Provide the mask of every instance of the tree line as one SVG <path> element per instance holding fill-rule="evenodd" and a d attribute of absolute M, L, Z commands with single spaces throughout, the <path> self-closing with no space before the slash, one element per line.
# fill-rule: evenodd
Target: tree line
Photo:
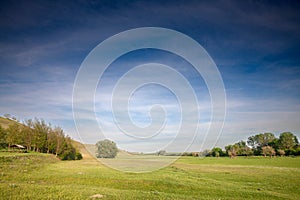
<path fill-rule="evenodd" d="M 4 149 L 6 148 L 10 149 L 11 145 L 18 144 L 26 147 L 27 151 L 32 151 L 36 152 L 54 154 L 62 160 L 75 160 L 82 159 L 82 156 L 76 149 L 72 144 L 72 141 L 70 137 L 65 135 L 63 129 L 59 127 L 52 127 L 51 124 L 47 124 L 44 120 L 36 119 L 35 120 L 29 119 L 25 120 L 23 124 L 17 122 L 11 123 L 5 130 L 0 124 L 0 148 Z"/>
<path fill-rule="evenodd" d="M 292 156 L 290 155 L 296 156 L 300 155 L 300 147 L 299 142 L 297 138 L 293 133 L 289 132 L 282 132 L 278 138 L 272 133 L 262 133 L 254 135 L 249 137 L 247 141 L 240 141 L 236 143 L 225 146 L 225 151 L 218 147 L 216 147 L 206 152 L 206 156 L 220 157 L 221 156 L 228 156 L 231 158 L 238 156 L 253 156 L 251 155 L 257 156 L 261 155 L 270 157 L 278 155 L 281 156 L 287 155 L 288 156 Z"/>

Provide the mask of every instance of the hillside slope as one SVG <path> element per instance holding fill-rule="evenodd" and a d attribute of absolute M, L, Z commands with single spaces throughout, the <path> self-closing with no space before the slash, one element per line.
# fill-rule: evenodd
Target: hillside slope
<path fill-rule="evenodd" d="M 0 125 L 4 128 L 8 128 L 9 125 L 16 123 L 19 123 L 15 121 L 10 119 L 6 118 L 0 116 Z"/>
<path fill-rule="evenodd" d="M 92 155 L 89 153 L 84 144 L 81 143 L 77 141 L 73 140 L 72 139 L 72 143 L 77 150 L 82 154 L 83 159 L 94 159 Z"/>

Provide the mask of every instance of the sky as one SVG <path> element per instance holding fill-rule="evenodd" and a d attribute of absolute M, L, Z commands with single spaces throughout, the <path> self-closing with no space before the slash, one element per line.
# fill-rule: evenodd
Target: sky
<path fill-rule="evenodd" d="M 296 1 L 144 1 L 8 1 L 0 2 L 0 116 L 8 113 L 20 120 L 37 117 L 41 118 L 54 125 L 61 126 L 69 136 L 85 143 L 95 143 L 100 138 L 104 137 L 116 141 L 119 147 L 126 150 L 150 152 L 165 149 L 169 151 L 180 151 L 186 147 L 191 151 L 197 151 L 216 146 L 223 146 L 246 139 L 250 136 L 258 133 L 271 132 L 278 136 L 285 131 L 290 131 L 300 137 L 300 19 L 300 4 Z M 94 116 L 101 129 L 89 129 L 89 119 L 81 115 L 80 122 L 86 121 L 85 132 L 77 130 L 73 115 L 73 89 L 85 59 L 102 42 L 121 32 L 142 27 L 159 27 L 174 30 L 191 38 L 200 44 L 214 62 L 222 78 L 226 95 L 226 115 L 223 128 L 219 133 L 206 134 L 209 128 L 216 123 L 222 126 L 223 122 L 211 122 L 212 114 L 211 95 L 205 80 L 193 67 L 190 62 L 175 54 L 164 50 L 147 48 L 129 52 L 115 59 L 102 75 L 94 92 Z M 167 87 L 156 82 L 138 87 L 127 98 L 122 92 L 132 87 L 132 83 L 151 79 L 172 80 L 173 84 Z M 197 108 L 180 106 L 191 105 L 192 98 L 183 101 L 175 92 L 185 91 L 186 95 L 194 94 L 197 100 Z M 137 126 L 135 130 L 151 127 L 150 131 L 136 133 L 133 129 L 126 133 L 117 127 L 123 124 L 125 130 L 133 124 Z M 186 86 L 177 83 L 176 72 L 185 78 L 193 89 L 193 93 L 188 91 Z M 163 69 L 153 70 L 158 63 L 175 69 L 174 73 L 163 73 Z M 191 112 L 199 111 L 199 120 L 187 114 L 187 119 L 183 119 L 182 111 Z M 119 93 L 115 96 L 116 114 L 112 110 L 112 96 L 120 84 Z M 177 132 L 182 124 L 185 128 L 179 137 Z M 119 82 L 127 74 L 130 82 Z M 179 138 L 176 145 L 166 146 L 173 141 Z M 194 51 L 186 46 L 186 53 Z M 137 65 L 141 67 L 145 71 L 138 71 Z M 122 114 L 128 110 L 129 117 Z M 143 36 L 136 34 L 136 39 Z M 199 130 L 193 132 L 197 125 Z M 101 76 L 96 73 L 90 75 Z M 177 44 L 175 39 L 172 44 Z"/>

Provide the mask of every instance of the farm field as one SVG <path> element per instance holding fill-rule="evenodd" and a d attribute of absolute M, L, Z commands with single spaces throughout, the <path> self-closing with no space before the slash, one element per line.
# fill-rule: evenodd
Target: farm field
<path fill-rule="evenodd" d="M 44 154 L 30 153 L 24 154 L 0 152 L 0 195 L 1 199 L 296 199 L 300 199 L 300 157 L 267 158 L 261 157 L 248 157 L 250 158 L 239 157 L 234 159 L 224 158 L 207 158 L 183 157 L 168 167 L 149 173 L 127 173 L 121 172 L 108 168 L 89 156 L 85 156 L 83 160 L 77 161 L 61 161 L 50 155 Z"/>

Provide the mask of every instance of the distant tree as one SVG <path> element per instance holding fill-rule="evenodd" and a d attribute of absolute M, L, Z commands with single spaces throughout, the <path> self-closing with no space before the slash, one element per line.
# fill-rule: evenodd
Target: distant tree
<path fill-rule="evenodd" d="M 262 133 L 252 136 L 249 137 L 247 141 L 247 144 L 251 147 L 251 151 L 247 150 L 246 151 L 246 152 L 251 153 L 255 155 L 261 155 L 262 153 L 262 147 L 267 146 L 273 146 L 275 147 L 277 145 L 276 138 L 273 133 L 268 133 L 268 132 L 266 133 Z"/>
<path fill-rule="evenodd" d="M 280 139 L 276 138 L 271 142 L 270 141 L 269 146 L 273 147 L 275 150 L 281 149 L 280 148 L 279 140 Z"/>
<path fill-rule="evenodd" d="M 107 139 L 100 141 L 96 143 L 97 150 L 96 155 L 99 158 L 115 158 L 118 152 L 118 149 L 115 142 L 111 141 Z"/>
<path fill-rule="evenodd" d="M 21 135 L 23 143 L 24 146 L 27 147 L 27 150 L 30 151 L 32 146 L 32 142 L 34 137 L 34 132 L 30 127 L 26 126 L 22 126 L 21 129 Z"/>
<path fill-rule="evenodd" d="M 285 155 L 285 151 L 281 149 L 279 149 L 278 152 L 281 157 L 283 157 Z"/>
<path fill-rule="evenodd" d="M 16 144 L 21 144 L 23 143 L 22 140 L 20 126 L 18 123 L 13 123 L 12 125 L 11 123 L 7 129 L 7 134 L 6 141 L 8 145 L 9 149 L 11 145 Z"/>
<path fill-rule="evenodd" d="M 295 148 L 295 154 L 296 156 L 300 156 L 300 145 L 298 144 Z"/>
<path fill-rule="evenodd" d="M 13 144 L 19 144 L 27 147 L 27 150 L 31 150 L 44 153 L 49 153 L 54 154 L 62 160 L 69 160 L 82 159 L 82 155 L 76 150 L 70 137 L 66 136 L 61 128 L 59 127 L 52 128 L 51 124 L 46 124 L 45 120 L 41 120 L 36 118 L 34 121 L 30 119 L 23 122 L 23 124 L 17 122 L 11 123 L 7 129 L 3 129 L 0 125 L 0 148 L 9 147 Z"/>
<path fill-rule="evenodd" d="M 276 155 L 276 153 L 274 149 L 270 146 L 265 146 L 263 147 L 262 148 L 262 153 L 266 158 L 266 156 L 270 156 L 271 157 Z"/>
<path fill-rule="evenodd" d="M 199 154 L 201 153 L 197 152 L 192 152 L 192 156 L 197 157 L 199 157 Z"/>
<path fill-rule="evenodd" d="M 63 130 L 59 127 L 56 127 L 55 130 L 57 139 L 56 144 L 56 155 L 61 154 L 59 153 L 63 152 L 63 148 L 64 148 L 63 146 L 65 138 L 64 140 L 64 134 Z"/>
<path fill-rule="evenodd" d="M 71 142 L 71 138 L 67 137 L 65 138 L 64 138 L 62 151 L 59 155 L 58 153 L 59 158 L 61 158 L 61 160 L 75 160 L 76 158 L 76 149 L 72 146 Z"/>
<path fill-rule="evenodd" d="M 226 151 L 230 158 L 232 158 L 236 157 L 237 153 L 238 147 L 237 145 L 228 145 L 226 146 L 225 147 Z"/>
<path fill-rule="evenodd" d="M 250 147 L 255 148 L 257 147 L 257 141 L 255 137 L 256 136 L 250 136 L 247 141 L 247 143 Z"/>
<path fill-rule="evenodd" d="M 225 154 L 222 149 L 218 147 L 214 147 L 210 152 L 210 155 L 214 157 L 219 157 L 224 155 Z"/>
<path fill-rule="evenodd" d="M 57 138 L 58 136 L 56 132 L 51 128 L 47 135 L 47 153 L 52 153 L 52 154 L 56 153 L 57 147 Z"/>
<path fill-rule="evenodd" d="M 161 150 L 157 152 L 158 157 L 159 156 L 162 155 L 166 155 L 166 151 L 165 150 Z"/>
<path fill-rule="evenodd" d="M 274 141 L 276 137 L 275 137 L 273 133 L 262 133 L 258 134 L 254 136 L 250 136 L 247 141 L 248 145 L 252 147 L 253 148 L 255 148 L 260 147 L 260 148 L 264 146 L 268 146 L 270 143 Z"/>
<path fill-rule="evenodd" d="M 284 132 L 280 134 L 279 139 L 279 144 L 280 148 L 286 150 L 290 150 L 295 147 L 297 146 L 298 142 L 297 138 L 293 133 L 289 132 Z"/>
<path fill-rule="evenodd" d="M 201 157 L 204 157 L 209 156 L 209 155 L 211 151 L 207 149 L 199 153 L 200 158 Z"/>
<path fill-rule="evenodd" d="M 253 152 L 251 148 L 247 146 L 246 142 L 242 140 L 239 142 L 234 144 L 236 148 L 236 151 L 238 152 L 236 152 L 238 156 L 246 156 L 253 155 Z"/>
<path fill-rule="evenodd" d="M 40 152 L 44 152 L 45 154 L 47 147 L 46 148 L 47 141 L 47 135 L 50 129 L 50 127 L 46 124 L 44 120 L 35 119 L 34 124 L 34 143 L 35 151 Z"/>

